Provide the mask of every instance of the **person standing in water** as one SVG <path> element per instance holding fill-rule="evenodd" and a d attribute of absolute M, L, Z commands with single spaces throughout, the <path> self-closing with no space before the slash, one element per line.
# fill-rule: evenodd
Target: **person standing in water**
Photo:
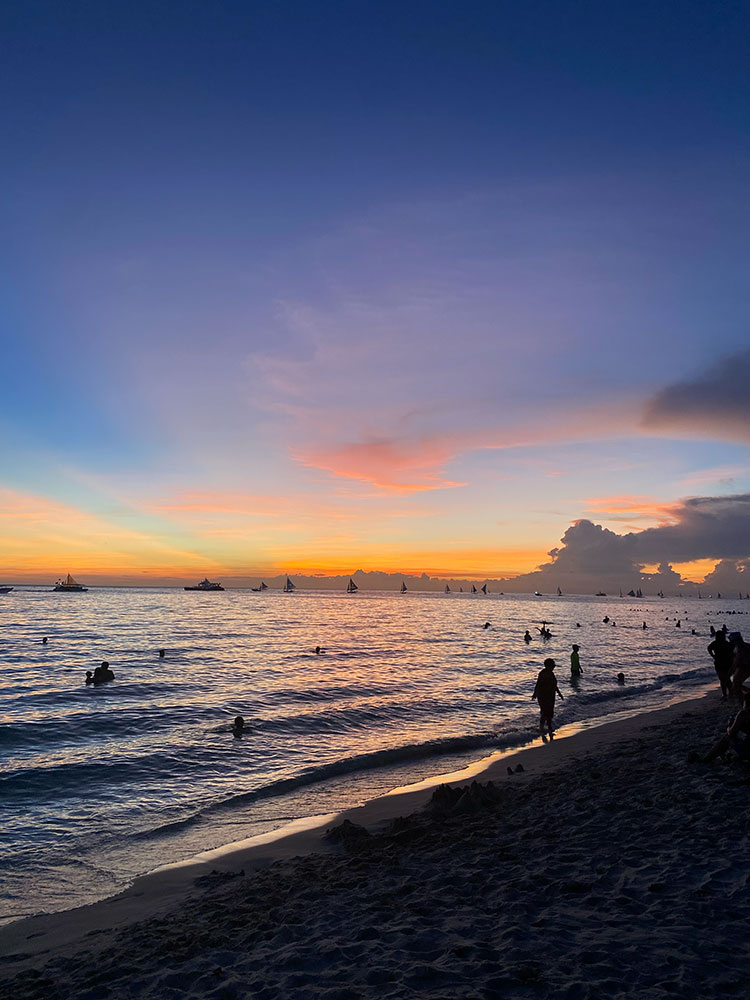
<path fill-rule="evenodd" d="M 571 680 L 577 680 L 582 674 L 582 669 L 580 665 L 579 652 L 579 644 L 572 644 L 572 651 L 570 655 L 571 675 Z"/>
<path fill-rule="evenodd" d="M 549 738 L 553 739 L 553 718 L 556 694 L 565 700 L 558 687 L 554 672 L 555 660 L 547 657 L 544 661 L 543 669 L 539 672 L 532 696 L 532 700 L 537 700 L 540 710 L 540 734 L 546 743 L 545 724 L 548 728 Z"/>

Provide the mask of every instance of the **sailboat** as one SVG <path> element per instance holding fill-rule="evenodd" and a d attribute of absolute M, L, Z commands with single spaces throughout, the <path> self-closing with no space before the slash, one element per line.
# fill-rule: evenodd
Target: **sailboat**
<path fill-rule="evenodd" d="M 287 575 L 285 584 L 282 589 L 284 593 L 291 593 L 296 589 L 294 584 Z"/>
<path fill-rule="evenodd" d="M 488 592 L 487 588 L 487 584 L 486 583 L 480 588 L 482 592 L 482 593 L 486 595 Z"/>
<path fill-rule="evenodd" d="M 352 578 L 350 578 L 348 584 L 346 588 L 346 593 L 353 593 L 357 592 L 359 588 L 354 582 Z"/>
<path fill-rule="evenodd" d="M 660 590 L 658 593 L 658 595 L 660 598 L 664 598 L 664 594 L 663 591 Z"/>
<path fill-rule="evenodd" d="M 402 581 L 400 592 L 403 593 L 407 592 L 407 587 L 404 581 Z"/>
<path fill-rule="evenodd" d="M 260 586 L 252 588 L 250 589 L 254 592 L 260 592 L 264 591 L 268 589 L 267 585 L 262 581 L 261 582 Z"/>
<path fill-rule="evenodd" d="M 637 596 L 635 592 L 631 589 L 632 590 L 628 591 L 628 595 L 627 596 L 631 597 L 635 597 Z"/>
<path fill-rule="evenodd" d="M 562 592 L 559 586 L 557 588 L 557 596 L 562 596 Z"/>
<path fill-rule="evenodd" d="M 698 591 L 698 599 L 702 599 L 702 596 L 700 591 Z"/>
<path fill-rule="evenodd" d="M 635 596 L 638 598 L 642 598 L 643 594 L 641 588 L 637 588 Z"/>
<path fill-rule="evenodd" d="M 446 583 L 444 590 L 444 591 L 446 594 L 451 593 L 451 588 Z"/>
<path fill-rule="evenodd" d="M 68 573 L 65 579 L 57 581 L 52 590 L 56 592 L 85 592 L 89 589 L 80 584 Z"/>
<path fill-rule="evenodd" d="M 463 589 L 462 586 L 459 588 L 459 592 L 462 593 L 463 593 Z"/>
<path fill-rule="evenodd" d="M 620 587 L 619 592 L 619 597 L 622 598 L 623 596 L 622 590 Z"/>
<path fill-rule="evenodd" d="M 477 593 L 477 588 L 472 583 L 471 592 L 472 593 Z"/>

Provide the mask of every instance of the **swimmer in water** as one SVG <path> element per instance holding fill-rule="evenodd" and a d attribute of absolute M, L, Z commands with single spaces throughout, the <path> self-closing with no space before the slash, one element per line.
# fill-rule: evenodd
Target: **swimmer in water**
<path fill-rule="evenodd" d="M 93 683 L 97 684 L 111 681 L 115 679 L 115 675 L 110 668 L 108 661 L 102 661 L 101 665 L 95 669 L 93 676 Z"/>
<path fill-rule="evenodd" d="M 645 621 L 644 621 L 642 625 L 642 629 L 645 630 L 647 629 L 647 625 Z"/>
<path fill-rule="evenodd" d="M 527 630 L 526 630 L 523 638 L 525 643 L 529 644 L 532 640 L 532 636 L 531 636 L 529 631 Z"/>
<path fill-rule="evenodd" d="M 623 672 L 619 672 L 617 675 L 617 683 L 620 685 L 624 685 L 625 681 L 625 677 Z"/>
<path fill-rule="evenodd" d="M 316 655 L 320 655 L 320 654 L 325 652 L 325 651 L 322 647 L 318 646 L 317 645 L 313 651 Z"/>
<path fill-rule="evenodd" d="M 160 650 L 159 648 L 159 656 L 160 658 L 164 658 L 165 656 L 165 649 L 161 648 Z"/>
<path fill-rule="evenodd" d="M 42 644 L 46 644 L 48 643 L 48 639 L 47 637 L 43 637 L 42 642 Z"/>
<path fill-rule="evenodd" d="M 581 626 L 582 625 L 578 622 L 576 622 L 575 626 L 576 628 L 580 628 Z"/>
<path fill-rule="evenodd" d="M 487 629 L 491 627 L 491 625 L 489 622 L 485 622 L 485 623 L 482 627 L 483 629 Z"/>
<path fill-rule="evenodd" d="M 91 671 L 87 671 L 86 674 L 86 678 L 85 682 L 87 686 L 94 683 L 94 680 L 93 675 Z"/>
<path fill-rule="evenodd" d="M 232 728 L 233 737 L 238 738 L 243 735 L 245 727 L 245 722 L 243 716 L 237 716 L 234 720 Z"/>
<path fill-rule="evenodd" d="M 609 623 L 610 620 L 608 616 L 605 616 L 603 619 L 603 623 Z"/>

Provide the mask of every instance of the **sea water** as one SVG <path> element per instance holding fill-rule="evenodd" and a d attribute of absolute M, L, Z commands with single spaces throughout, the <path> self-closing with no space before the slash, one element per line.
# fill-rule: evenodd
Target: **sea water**
<path fill-rule="evenodd" d="M 172 589 L 102 588 L 67 594 L 39 588 L 20 588 L 0 599 L 0 917 L 11 919 L 43 910 L 54 911 L 102 898 L 154 867 L 280 826 L 296 818 L 349 807 L 398 785 L 449 770 L 463 761 L 527 741 L 537 728 L 538 712 L 529 698 L 544 657 L 555 657 L 565 701 L 557 706 L 560 724 L 655 706 L 702 686 L 714 676 L 706 650 L 710 624 L 741 628 L 746 603 L 689 599 L 582 598 L 422 593 L 251 592 L 244 590 L 204 593 Z M 85 686 L 85 673 L 107 659 L 117 680 L 101 686 Z M 570 685 L 570 643 L 580 643 L 583 674 L 577 686 Z M 239 740 L 224 730 L 237 714 L 245 717 L 248 732 Z M 537 628 L 547 620 L 553 636 L 544 641 Z M 528 627 L 534 641 L 522 641 Z"/>

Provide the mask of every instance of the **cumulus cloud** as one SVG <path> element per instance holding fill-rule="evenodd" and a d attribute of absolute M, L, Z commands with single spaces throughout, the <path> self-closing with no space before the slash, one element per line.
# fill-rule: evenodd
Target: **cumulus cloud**
<path fill-rule="evenodd" d="M 705 582 L 721 589 L 750 589 L 737 581 L 750 582 L 750 576 L 742 577 L 750 563 L 750 493 L 724 497 L 691 497 L 670 508 L 671 523 L 620 535 L 587 519 L 580 520 L 565 531 L 560 546 L 549 551 L 550 560 L 536 571 L 513 580 L 514 589 L 550 589 L 559 586 L 571 592 L 586 592 L 600 589 L 613 590 L 621 586 L 633 589 L 639 582 L 648 581 L 663 587 L 676 587 L 685 581 L 672 568 L 672 563 L 688 563 L 703 559 L 716 560 L 717 567 Z M 659 565 L 657 574 L 645 573 L 645 566 Z"/>
<path fill-rule="evenodd" d="M 750 397 L 745 390 L 750 378 L 750 349 L 728 356 L 712 368 L 692 379 L 675 383 L 661 390 L 647 403 L 642 422 L 646 429 L 656 431 L 675 431 L 694 434 L 698 436 L 745 442 L 750 442 Z"/>

